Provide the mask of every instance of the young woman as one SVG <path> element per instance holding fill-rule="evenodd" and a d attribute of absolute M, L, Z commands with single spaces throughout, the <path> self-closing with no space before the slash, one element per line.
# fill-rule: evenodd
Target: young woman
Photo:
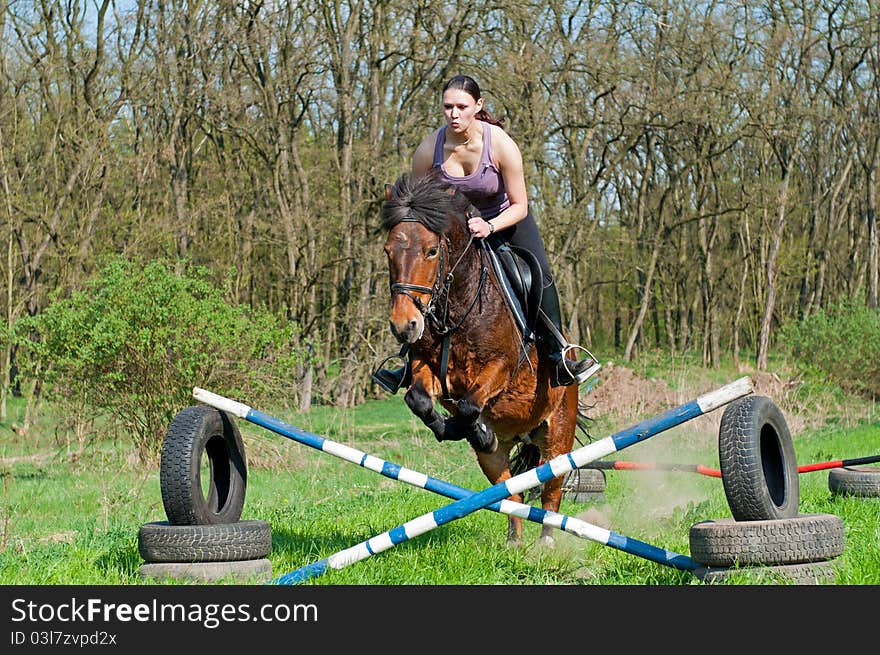
<path fill-rule="evenodd" d="M 469 76 L 459 75 L 449 80 L 442 90 L 442 107 L 445 124 L 428 135 L 415 150 L 412 163 L 412 174 L 417 177 L 434 174 L 464 193 L 481 214 L 469 219 L 468 228 L 475 237 L 488 238 L 494 247 L 502 242 L 528 250 L 538 259 L 543 273 L 543 289 L 539 324 L 536 328 L 537 337 L 550 354 L 550 360 L 556 367 L 556 385 L 566 385 L 584 382 L 598 370 L 598 364 L 590 357 L 576 361 L 566 359 L 566 351 L 575 347 L 563 338 L 560 305 L 556 286 L 551 272 L 542 237 L 530 212 L 521 154 L 516 142 L 504 131 L 501 121 L 492 117 L 484 108 L 481 91 L 476 81 Z"/>

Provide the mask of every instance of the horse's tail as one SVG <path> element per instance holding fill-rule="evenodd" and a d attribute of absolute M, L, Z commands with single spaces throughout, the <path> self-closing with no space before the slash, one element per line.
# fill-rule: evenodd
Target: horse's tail
<path fill-rule="evenodd" d="M 513 477 L 528 470 L 536 467 L 540 464 L 541 454 L 538 446 L 530 442 L 522 442 L 517 450 L 510 460 L 509 469 Z"/>
<path fill-rule="evenodd" d="M 587 414 L 589 410 L 593 409 L 594 405 L 586 403 L 583 399 L 579 398 L 578 402 L 576 424 L 578 428 L 588 443 L 592 442 L 593 438 L 588 429 L 588 425 L 594 420 Z M 586 445 L 575 432 L 575 440 L 582 446 Z"/>
<path fill-rule="evenodd" d="M 541 463 L 541 454 L 538 446 L 530 442 L 521 442 L 518 448 L 511 457 L 509 467 L 512 477 L 536 467 Z M 593 439 L 588 429 L 588 425 L 593 419 L 586 413 L 594 407 L 579 398 L 577 412 L 576 425 L 586 442 L 590 443 Z M 580 446 L 584 446 L 585 442 L 575 433 L 575 439 Z"/>

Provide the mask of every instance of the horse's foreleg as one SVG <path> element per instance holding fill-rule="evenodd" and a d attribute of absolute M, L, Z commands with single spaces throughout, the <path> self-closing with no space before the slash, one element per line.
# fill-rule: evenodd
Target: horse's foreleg
<path fill-rule="evenodd" d="M 480 409 L 465 399 L 457 401 L 455 416 L 445 417 L 435 410 L 433 398 L 421 380 L 416 380 L 410 387 L 404 398 L 408 407 L 434 434 L 438 441 L 457 440 L 467 439 L 478 452 L 493 450 L 497 443 L 494 433 L 479 420 Z"/>
<path fill-rule="evenodd" d="M 420 379 L 415 379 L 404 397 L 405 402 L 414 415 L 421 419 L 424 424 L 433 432 L 438 441 L 444 440 L 445 428 L 446 419 L 435 409 L 432 395 L 426 390 L 424 381 Z"/>
<path fill-rule="evenodd" d="M 498 441 L 491 427 L 481 420 L 481 414 L 484 407 L 503 387 L 507 382 L 508 378 L 504 370 L 505 361 L 500 360 L 490 362 L 483 366 L 476 378 L 469 386 L 468 393 L 456 401 L 454 416 L 447 421 L 446 430 L 449 438 L 466 438 L 477 453 L 492 453 L 497 449 Z"/>
<path fill-rule="evenodd" d="M 456 440 L 465 438 L 478 453 L 490 453 L 497 449 L 497 440 L 492 429 L 480 420 L 481 407 L 474 402 L 471 397 L 464 397 L 455 402 L 455 414 L 446 421 L 444 428 L 445 439 Z"/>
<path fill-rule="evenodd" d="M 509 467 L 509 448 L 500 447 L 491 453 L 477 453 L 478 462 L 481 469 L 491 484 L 496 484 L 512 477 Z M 522 519 L 512 515 L 508 515 L 507 543 L 511 546 L 519 546 L 522 542 Z M 520 503 L 524 502 L 521 494 L 516 494 L 509 497 L 511 501 Z"/>

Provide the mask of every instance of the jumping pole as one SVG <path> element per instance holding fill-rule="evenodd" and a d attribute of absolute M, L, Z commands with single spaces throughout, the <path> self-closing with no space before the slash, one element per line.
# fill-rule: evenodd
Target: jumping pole
<path fill-rule="evenodd" d="M 379 535 L 282 576 L 274 581 L 278 584 L 295 584 L 322 575 L 332 569 L 340 569 L 389 549 L 394 546 L 509 497 L 518 494 L 609 454 L 616 452 L 713 410 L 753 391 L 751 381 L 747 376 L 696 399 L 609 437 L 557 457 L 535 468 L 411 520 Z"/>
<path fill-rule="evenodd" d="M 639 462 L 617 460 L 593 462 L 587 468 L 610 470 L 639 470 L 689 472 L 696 473 L 710 477 L 722 478 L 721 470 L 701 465 L 669 463 Z M 869 456 L 849 459 L 840 459 L 801 465 L 797 467 L 798 474 L 835 468 L 849 467 L 880 462 L 880 455 Z"/>
<path fill-rule="evenodd" d="M 698 465 L 668 463 L 638 462 L 618 460 L 614 461 L 605 461 L 593 462 L 585 468 L 591 468 L 609 470 L 651 470 L 685 472 L 690 472 L 697 473 L 711 477 L 721 477 L 721 471 L 697 464 Z"/>
<path fill-rule="evenodd" d="M 457 500 L 473 495 L 474 491 L 369 455 L 359 450 L 306 431 L 284 422 L 275 417 L 209 391 L 196 387 L 193 391 L 193 397 L 205 404 L 227 412 L 302 444 L 333 455 L 390 478 Z M 692 571 L 701 566 L 688 556 L 676 553 L 600 527 L 577 518 L 505 499 L 488 505 L 485 509 L 515 516 L 541 524 L 547 524 L 566 532 L 679 570 Z"/>

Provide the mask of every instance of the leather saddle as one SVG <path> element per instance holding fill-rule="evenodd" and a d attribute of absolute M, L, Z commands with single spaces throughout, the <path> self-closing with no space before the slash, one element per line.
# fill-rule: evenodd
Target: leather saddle
<path fill-rule="evenodd" d="M 487 239 L 483 242 L 501 287 L 502 293 L 513 314 L 525 342 L 535 339 L 535 328 L 542 299 L 543 277 L 540 265 L 536 257 L 530 251 L 511 245 L 504 241 L 489 244 Z"/>

